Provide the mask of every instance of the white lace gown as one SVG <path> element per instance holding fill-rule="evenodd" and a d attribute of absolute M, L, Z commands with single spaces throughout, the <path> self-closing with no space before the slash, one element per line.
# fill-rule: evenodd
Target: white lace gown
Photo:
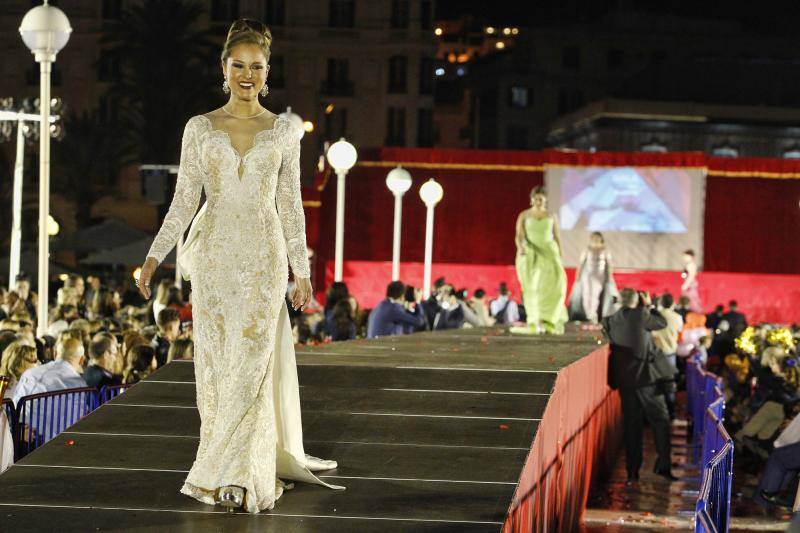
<path fill-rule="evenodd" d="M 207 116 L 193 116 L 185 127 L 175 194 L 162 226 L 147 255 L 161 263 L 196 214 L 202 188 L 206 190 L 207 205 L 195 244 L 192 278 L 197 403 L 202 425 L 198 453 L 181 492 L 212 505 L 216 488 L 233 484 L 246 488 L 245 508 L 250 513 L 272 508 L 284 490 L 275 467 L 281 460 L 290 477 L 328 486 L 304 468 L 299 403 L 293 345 L 284 338 L 290 332 L 285 303 L 289 263 L 296 277 L 309 277 L 303 209 L 300 194 L 299 164 L 300 144 L 295 127 L 286 118 L 277 118 L 272 129 L 259 131 L 241 161 L 226 132 L 214 128 Z M 290 410 L 281 413 L 279 391 L 273 391 L 274 365 L 283 365 Z M 276 338 L 278 351 L 283 350 L 281 360 L 276 363 Z"/>

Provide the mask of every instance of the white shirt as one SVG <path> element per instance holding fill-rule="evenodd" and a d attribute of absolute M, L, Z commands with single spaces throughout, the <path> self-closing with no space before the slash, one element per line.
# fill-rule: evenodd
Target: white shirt
<path fill-rule="evenodd" d="M 499 295 L 497 299 L 493 300 L 490 304 L 490 311 L 493 318 L 496 314 L 502 310 L 508 300 L 508 307 L 506 311 L 506 315 L 507 319 L 506 322 L 511 323 L 517 322 L 519 319 L 519 315 L 517 303 L 513 300 L 509 300 L 508 295 Z"/>
<path fill-rule="evenodd" d="M 792 421 L 781 433 L 774 442 L 774 447 L 778 448 L 798 443 L 800 442 L 800 415 L 796 415 Z"/>
<path fill-rule="evenodd" d="M 13 397 L 14 404 L 17 405 L 22 397 L 34 394 L 74 388 L 86 387 L 87 385 L 82 376 L 76 372 L 70 364 L 62 360 L 57 360 L 26 370 L 22 375 L 14 390 Z"/>

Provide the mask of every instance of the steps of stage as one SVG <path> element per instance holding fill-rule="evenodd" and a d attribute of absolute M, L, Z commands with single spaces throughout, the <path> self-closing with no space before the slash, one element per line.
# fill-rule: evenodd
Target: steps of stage
<path fill-rule="evenodd" d="M 348 487 L 342 492 L 299 483 L 278 501 L 274 510 L 251 516 L 241 513 L 226 515 L 221 508 L 204 505 L 177 492 L 195 457 L 199 436 L 199 418 L 195 405 L 194 371 L 192 362 L 174 362 L 82 420 L 0 476 L 0 505 L 4 510 L 0 527 L 15 531 L 42 530 L 56 523 L 61 531 L 111 530 L 216 531 L 498 531 L 502 524 L 559 368 L 580 357 L 563 355 L 597 346 L 573 334 L 571 346 L 567 338 L 499 336 L 496 329 L 458 334 L 428 334 L 366 342 L 340 343 L 299 350 L 298 366 L 306 452 L 316 456 L 337 459 L 340 468 L 319 474 L 328 482 Z"/>

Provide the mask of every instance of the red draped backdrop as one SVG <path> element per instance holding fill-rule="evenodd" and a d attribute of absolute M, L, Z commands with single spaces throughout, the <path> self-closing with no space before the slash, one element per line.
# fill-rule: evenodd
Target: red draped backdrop
<path fill-rule="evenodd" d="M 587 153 L 583 152 L 384 148 L 361 151 L 359 161 L 346 177 L 345 261 L 391 261 L 393 198 L 385 184 L 386 173 L 399 163 L 408 169 L 416 181 L 403 200 L 402 261 L 421 262 L 424 254 L 425 209 L 418 195 L 419 185 L 433 176 L 444 188 L 444 199 L 435 209 L 434 263 L 472 265 L 512 265 L 514 256 L 514 226 L 517 213 L 528 206 L 528 195 L 531 187 L 542 184 L 544 165 L 600 165 L 698 167 L 707 169 L 703 270 L 707 273 L 800 274 L 800 247 L 794 242 L 800 233 L 800 161 L 759 158 L 717 158 L 698 153 Z M 304 193 L 309 229 L 309 243 L 316 253 L 315 279 L 317 289 L 324 290 L 326 262 L 333 259 L 335 216 L 335 175 L 327 168 Z M 772 295 L 765 293 L 753 296 L 768 300 Z"/>

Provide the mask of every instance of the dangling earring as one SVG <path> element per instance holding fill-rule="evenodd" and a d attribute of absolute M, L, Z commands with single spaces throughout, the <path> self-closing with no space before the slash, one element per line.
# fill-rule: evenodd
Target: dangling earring
<path fill-rule="evenodd" d="M 230 87 L 227 81 L 227 79 L 226 78 L 223 82 L 222 87 L 223 93 L 228 94 L 231 92 Z"/>
<path fill-rule="evenodd" d="M 262 88 L 259 92 L 262 97 L 266 97 L 269 92 L 269 89 L 267 84 L 266 81 L 264 85 Z"/>

